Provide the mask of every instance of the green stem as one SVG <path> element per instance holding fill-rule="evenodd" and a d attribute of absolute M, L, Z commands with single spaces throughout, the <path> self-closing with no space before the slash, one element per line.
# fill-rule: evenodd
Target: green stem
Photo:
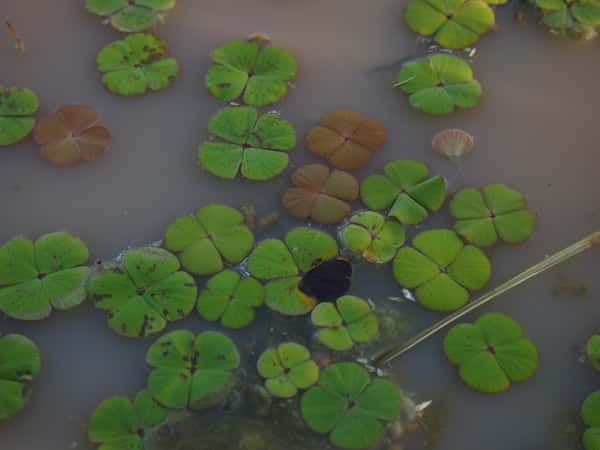
<path fill-rule="evenodd" d="M 595 245 L 600 245 L 600 231 L 597 231 L 546 258 L 479 297 L 462 308 L 449 315 L 402 344 L 378 353 L 372 359 L 372 364 L 376 366 L 384 365 L 412 349 L 417 345 L 435 334 L 462 317 L 486 304 L 500 295 L 521 284 L 533 277 L 589 249 Z"/>

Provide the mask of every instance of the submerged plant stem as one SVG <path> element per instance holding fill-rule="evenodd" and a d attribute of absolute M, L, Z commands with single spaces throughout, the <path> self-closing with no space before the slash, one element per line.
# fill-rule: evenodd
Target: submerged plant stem
<path fill-rule="evenodd" d="M 372 359 L 372 364 L 376 366 L 385 365 L 413 348 L 417 345 L 467 314 L 481 307 L 500 295 L 521 284 L 539 274 L 591 248 L 595 245 L 600 245 L 600 231 L 597 231 L 548 257 L 527 269 L 471 302 L 462 308 L 449 315 L 402 344 L 383 351 L 375 355 Z"/>

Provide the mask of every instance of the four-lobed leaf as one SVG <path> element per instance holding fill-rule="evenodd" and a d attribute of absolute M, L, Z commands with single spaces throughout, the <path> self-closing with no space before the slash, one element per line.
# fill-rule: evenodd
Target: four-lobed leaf
<path fill-rule="evenodd" d="M 423 163 L 412 160 L 398 160 L 385 164 L 384 169 L 384 175 L 375 174 L 367 177 L 362 181 L 360 189 L 362 202 L 369 208 L 373 210 L 388 210 L 387 214 L 402 223 L 414 225 L 421 223 L 428 217 L 430 211 L 437 211 L 443 206 L 446 195 L 446 184 L 444 178 L 440 176 L 429 177 L 429 169 Z"/>
<path fill-rule="evenodd" d="M 447 333 L 444 342 L 444 349 L 447 357 L 452 364 L 459 366 L 459 375 L 468 387 L 484 393 L 495 393 L 503 391 L 509 388 L 511 382 L 521 382 L 533 377 L 539 365 L 537 349 L 533 343 L 524 337 L 520 325 L 508 316 L 498 313 L 487 313 L 478 318 L 473 324 L 462 323 L 455 326 Z"/>
<path fill-rule="evenodd" d="M 299 344 L 291 342 L 281 343 L 277 348 L 271 348 L 262 353 L 257 362 L 257 369 L 259 374 L 266 379 L 265 384 L 266 389 L 275 397 L 284 398 L 290 398 L 295 396 L 299 389 L 307 389 L 316 383 L 319 377 L 319 367 L 310 357 L 310 353 L 307 348 Z"/>
<path fill-rule="evenodd" d="M 600 449 L 600 391 L 595 391 L 588 396 L 584 401 L 581 408 L 581 417 L 583 421 L 589 428 L 586 429 L 583 434 L 582 439 L 583 446 L 585 450 L 596 450 Z"/>
<path fill-rule="evenodd" d="M 81 240 L 66 232 L 55 232 L 40 236 L 35 242 L 23 237 L 11 240 L 0 248 L 0 311 L 14 318 L 24 320 L 39 320 L 48 317 L 53 309 L 66 310 L 79 305 L 86 297 L 85 285 L 89 274 L 89 268 L 81 266 L 87 262 L 89 255 L 88 248 Z"/>
<path fill-rule="evenodd" d="M 39 107 L 39 101 L 37 96 L 32 90 L 25 88 L 7 88 L 0 84 L 0 146 L 7 146 L 19 142 L 28 136 L 35 126 L 36 121 L 34 115 L 37 111 Z"/>
<path fill-rule="evenodd" d="M 413 247 L 404 247 L 399 250 L 393 262 L 394 279 L 404 288 L 415 289 L 415 297 L 421 305 L 431 310 L 442 312 L 453 311 L 465 305 L 469 299 L 469 291 L 482 289 L 487 283 L 491 275 L 491 266 L 488 258 L 480 249 L 471 245 L 465 245 L 461 238 L 451 230 L 441 229 L 424 231 L 416 235 L 412 241 Z"/>
<path fill-rule="evenodd" d="M 288 152 L 294 149 L 296 142 L 296 134 L 292 125 L 275 113 L 266 113 L 259 117 L 258 111 L 252 107 L 226 107 L 211 118 L 209 125 L 209 132 L 221 140 L 206 142 L 201 145 L 198 152 L 198 159 L 200 166 L 213 175 L 226 179 L 233 179 L 240 173 L 244 178 L 254 181 L 263 181 L 271 179 L 284 171 L 288 164 L 289 160 Z"/>
<path fill-rule="evenodd" d="M 121 335 L 133 338 L 142 337 L 162 331 L 169 322 L 180 320 L 189 315 L 195 305 L 197 290 L 194 279 L 188 274 L 180 270 L 180 263 L 176 256 L 164 249 L 152 247 L 141 247 L 126 252 L 120 264 L 109 265 L 91 278 L 88 290 L 91 298 L 95 303 L 96 307 L 108 312 L 108 325 L 112 330 Z"/>
<path fill-rule="evenodd" d="M 543 22 L 548 28 L 565 31 L 582 31 L 587 28 L 593 28 L 600 25 L 600 1 L 596 0 L 535 0 L 534 3 L 542 12 L 543 16 Z"/>
<path fill-rule="evenodd" d="M 155 25 L 161 21 L 163 16 L 175 7 L 176 0 L 86 0 L 86 9 L 93 14 L 106 17 L 110 20 L 110 24 L 117 30 L 123 32 L 137 32 L 145 30 Z"/>

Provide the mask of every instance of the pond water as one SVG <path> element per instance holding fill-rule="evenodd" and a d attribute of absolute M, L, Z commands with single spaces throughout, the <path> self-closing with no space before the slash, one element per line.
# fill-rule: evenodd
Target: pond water
<path fill-rule="evenodd" d="M 491 251 L 494 285 L 600 226 L 598 120 L 600 62 L 598 41 L 575 42 L 551 36 L 529 15 L 525 26 L 513 23 L 513 6 L 498 9 L 496 32 L 483 36 L 477 47 L 473 68 L 485 91 L 479 107 L 442 118 L 432 118 L 411 109 L 405 96 L 390 87 L 402 58 L 426 51 L 401 21 L 405 1 L 316 0 L 179 0 L 176 10 L 158 31 L 182 66 L 182 74 L 171 89 L 137 98 L 120 98 L 104 90 L 94 66 L 96 52 L 119 35 L 85 12 L 82 1 L 3 0 L 0 18 L 14 22 L 28 49 L 23 56 L 14 50 L 8 35 L 0 35 L 0 79 L 3 84 L 31 87 L 40 95 L 43 115 L 66 103 L 86 103 L 97 109 L 115 137 L 112 149 L 104 160 L 72 169 L 53 168 L 41 160 L 30 140 L 0 152 L 0 242 L 22 233 L 32 236 L 64 228 L 86 240 L 94 258 L 112 258 L 128 247 L 156 242 L 173 218 L 215 201 L 237 206 L 252 202 L 260 214 L 281 210 L 279 197 L 289 182 L 286 175 L 268 183 L 222 182 L 196 167 L 196 148 L 207 137 L 207 121 L 222 106 L 203 86 L 203 75 L 210 65 L 209 52 L 219 44 L 260 30 L 269 34 L 275 43 L 293 51 L 301 66 L 296 86 L 276 108 L 304 135 L 323 113 L 345 107 L 382 120 L 388 131 L 388 143 L 359 176 L 380 170 L 387 161 L 402 158 L 420 159 L 447 178 L 451 191 L 467 186 L 501 182 L 521 190 L 540 219 L 532 239 L 519 247 L 501 246 Z M 532 281 L 489 305 L 485 310 L 505 312 L 524 325 L 527 334 L 540 348 L 541 367 L 535 378 L 496 396 L 486 396 L 467 390 L 443 355 L 440 334 L 394 362 L 392 370 L 404 389 L 420 401 L 432 399 L 440 415 L 430 434 L 415 433 L 406 448 L 439 450 L 578 449 L 577 411 L 586 394 L 600 387 L 600 378 L 578 359 L 587 337 L 600 326 L 600 253 L 590 253 Z M 101 400 L 115 394 L 131 395 L 145 385 L 144 355 L 153 338 L 139 342 L 118 336 L 108 329 L 103 314 L 89 303 L 36 324 L 0 319 L 0 330 L 25 334 L 36 341 L 43 355 L 43 372 L 34 385 L 34 396 L 24 412 L 0 426 L 1 450 L 38 450 L 93 449 L 86 436 L 88 415 Z M 410 303 L 392 303 L 386 298 L 400 295 L 389 270 L 361 266 L 354 275 L 352 293 L 374 300 L 378 307 L 392 306 L 409 319 L 413 333 L 441 318 Z M 460 167 L 434 155 L 430 148 L 431 135 L 446 127 L 460 127 L 475 135 L 477 149 Z M 271 325 L 265 317 L 243 333 L 229 333 L 241 340 L 258 335 Z M 262 234 L 275 236 L 300 223 L 282 215 L 281 220 Z M 194 315 L 171 327 L 198 330 L 212 328 Z M 427 228 L 451 225 L 446 208 L 427 222 Z M 292 156 L 295 166 L 315 160 L 300 144 Z"/>

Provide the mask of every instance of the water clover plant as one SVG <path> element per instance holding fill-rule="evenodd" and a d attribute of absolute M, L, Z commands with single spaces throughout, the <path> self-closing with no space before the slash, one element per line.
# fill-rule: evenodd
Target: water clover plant
<path fill-rule="evenodd" d="M 295 78 L 298 68 L 294 56 L 285 49 L 257 40 L 237 40 L 226 43 L 212 52 L 212 59 L 215 64 L 208 71 L 205 77 L 205 84 L 208 89 L 216 98 L 226 101 L 232 101 L 241 97 L 244 103 L 254 106 L 265 106 L 276 102 L 286 95 L 288 88 L 288 82 Z"/>
<path fill-rule="evenodd" d="M 343 226 L 338 233 L 339 239 L 343 246 L 353 252 L 360 255 L 368 262 L 382 264 L 391 261 L 405 241 L 405 232 L 403 226 L 395 220 L 388 220 L 381 214 L 374 211 L 361 211 L 350 217 L 349 223 Z"/>
<path fill-rule="evenodd" d="M 592 366 L 595 370 L 600 371 L 600 335 L 595 333 L 588 341 L 586 345 L 586 352 L 588 360 Z"/>
<path fill-rule="evenodd" d="M 373 446 L 384 434 L 383 421 L 393 420 L 399 413 L 402 399 L 400 391 L 393 383 L 379 378 L 371 380 L 367 371 L 361 366 L 352 362 L 344 362 L 330 365 L 321 372 L 319 384 L 303 394 L 301 401 L 301 409 L 303 417 L 309 427 L 318 433 L 328 434 L 331 441 L 335 446 L 346 449 L 363 449 Z"/>
<path fill-rule="evenodd" d="M 142 247 L 125 252 L 120 264 L 109 264 L 92 277 L 88 290 L 97 308 L 108 312 L 108 326 L 119 335 L 135 338 L 157 333 L 164 329 L 169 322 L 180 320 L 188 315 L 195 305 L 197 289 L 193 278 L 188 274 L 180 270 L 180 263 L 176 256 L 163 249 L 152 247 Z"/>
<path fill-rule="evenodd" d="M 13 239 L 0 248 L 0 311 L 15 319 L 28 320 L 37 320 L 47 318 L 53 309 L 66 310 L 79 305 L 86 297 L 85 285 L 89 274 L 89 268 L 81 266 L 87 262 L 89 255 L 88 247 L 78 238 L 66 232 L 55 232 L 41 236 L 34 242 L 24 237 Z"/>
<path fill-rule="evenodd" d="M 480 190 L 473 188 L 467 188 L 455 194 L 450 203 L 450 213 L 456 220 L 453 228 L 468 241 L 477 246 L 482 247 L 494 245 L 499 239 L 505 242 L 514 244 L 523 242 L 529 238 L 533 231 L 535 224 L 535 215 L 525 208 L 526 201 L 522 194 L 502 184 L 492 184 L 484 187 Z"/>
<path fill-rule="evenodd" d="M 215 275 L 208 281 L 205 289 L 199 296 L 197 309 L 201 317 L 210 321 L 218 321 L 226 328 L 239 329 L 245 327 L 254 320 L 256 308 L 262 305 L 264 298 L 264 288 L 260 282 L 252 277 L 242 278 L 239 273 L 232 270 L 226 270 Z"/>
<path fill-rule="evenodd" d="M 210 173 L 224 179 L 234 179 L 240 171 L 243 177 L 255 181 L 263 181 L 268 180 L 278 175 L 287 167 L 289 159 L 288 152 L 294 149 L 296 142 L 296 134 L 292 125 L 275 113 L 266 113 L 259 117 L 258 111 L 251 107 L 227 107 L 220 111 L 212 117 L 209 123 L 209 132 L 221 140 L 202 144 L 199 149 L 198 158 L 200 166 Z"/>
<path fill-rule="evenodd" d="M 321 343 L 334 350 L 342 351 L 351 349 L 355 343 L 365 343 L 371 341 L 378 333 L 378 321 L 376 317 L 371 311 L 369 304 L 360 298 L 350 295 L 345 295 L 336 300 L 335 304 L 327 302 L 321 303 L 315 307 L 311 314 L 312 323 L 319 328 L 317 337 Z"/>
<path fill-rule="evenodd" d="M 0 84 L 0 146 L 5 146 L 13 144 L 20 141 L 29 135 L 35 125 L 36 121 L 33 116 L 37 111 L 39 107 L 39 101 L 37 96 L 32 90 L 25 88 L 9 88 L 5 87 Z"/>
<path fill-rule="evenodd" d="M 535 5 L 542 11 L 544 24 L 551 29 L 582 31 L 588 28 L 593 28 L 600 25 L 600 1 L 596 0 L 534 0 Z"/>
<path fill-rule="evenodd" d="M 359 183 L 350 173 L 338 170 L 331 171 L 327 166 L 320 164 L 309 164 L 296 169 L 290 178 L 295 187 L 289 189 L 283 194 L 282 201 L 283 206 L 290 215 L 299 219 L 310 219 L 317 223 L 324 224 L 331 224 L 338 223 L 351 212 L 350 202 L 357 199 L 359 194 Z"/>
<path fill-rule="evenodd" d="M 166 42 L 152 34 L 137 33 L 114 42 L 106 46 L 97 55 L 97 69 L 103 74 L 102 81 L 109 91 L 124 96 L 130 96 L 144 94 L 149 90 L 156 91 L 169 87 L 179 73 L 179 65 L 175 59 L 167 57 Z"/>
<path fill-rule="evenodd" d="M 224 399 L 234 383 L 233 370 L 238 368 L 240 361 L 239 353 L 234 343 L 226 336 L 217 332 L 207 331 L 195 336 L 188 330 L 178 330 L 163 335 L 149 348 L 146 358 L 147 364 L 153 369 L 148 378 L 148 389 L 155 399 L 162 405 L 169 408 L 183 408 L 188 406 L 193 409 L 202 409 L 216 405 Z"/>
<path fill-rule="evenodd" d="M 155 402 L 152 397 L 146 390 L 137 393 L 133 402 L 129 398 L 122 396 L 111 397 L 101 402 L 93 412 L 89 422 L 88 433 L 89 440 L 93 443 L 100 445 L 99 450 L 144 450 L 143 438 L 146 431 L 156 427 L 167 419 L 167 411 Z"/>
<path fill-rule="evenodd" d="M 274 239 L 268 239 L 258 244 L 250 256 L 248 262 L 248 270 L 252 276 L 267 282 L 265 289 L 265 302 L 270 308 L 283 314 L 293 316 L 306 314 L 312 310 L 318 299 L 305 292 L 301 288 L 304 278 L 314 270 L 336 259 L 338 252 L 336 240 L 324 232 L 309 228 L 298 228 L 287 233 L 284 240 Z M 329 287 L 336 291 L 341 290 L 345 292 L 349 286 L 349 280 L 342 279 L 332 282 L 325 280 Z"/>
<path fill-rule="evenodd" d="M 29 398 L 28 384 L 39 374 L 41 366 L 41 360 L 39 351 L 35 343 L 25 336 L 14 334 L 0 336 L 0 421 L 7 419 L 15 415 L 24 408 Z"/>
<path fill-rule="evenodd" d="M 444 54 L 436 54 L 426 59 L 408 62 L 404 64 L 398 75 L 396 86 L 409 95 L 410 105 L 422 111 L 434 115 L 443 115 L 451 113 L 456 107 L 467 109 L 472 108 L 478 104 L 482 93 L 481 86 L 479 82 L 473 78 L 473 74 L 469 64 L 463 60 L 455 56 Z"/>
<path fill-rule="evenodd" d="M 240 262 L 248 255 L 254 244 L 254 236 L 251 230 L 245 225 L 243 215 L 236 209 L 225 205 L 217 204 L 211 204 L 198 209 L 195 215 L 187 215 L 178 218 L 166 228 L 164 243 L 165 248 L 179 255 L 181 263 L 185 270 L 195 275 L 210 275 L 221 271 L 225 264 L 236 264 Z"/>
<path fill-rule="evenodd" d="M 461 49 L 476 43 L 479 39 L 480 35 L 490 30 L 494 25 L 495 20 L 494 12 L 484 0 L 457 0 L 447 1 L 425 0 L 411 0 L 404 12 L 404 18 L 410 29 L 424 36 L 431 36 L 440 46 L 452 49 Z M 494 1 L 489 3 L 506 3 L 502 0 L 498 2 Z"/>
<path fill-rule="evenodd" d="M 284 398 L 290 398 L 295 396 L 299 389 L 306 389 L 317 383 L 319 376 L 319 367 L 310 357 L 310 353 L 307 348 L 299 344 L 291 342 L 281 344 L 276 348 L 271 348 L 262 353 L 257 362 L 257 369 L 259 374 L 266 379 L 265 384 L 266 389 L 275 397 Z"/>
<path fill-rule="evenodd" d="M 412 243 L 413 247 L 404 247 L 399 250 L 393 262 L 394 278 L 402 286 L 409 289 L 415 289 L 416 300 L 423 306 L 431 310 L 443 312 L 455 310 L 465 305 L 469 299 L 469 290 L 478 290 L 483 288 L 489 280 L 491 273 L 491 267 L 488 257 L 479 249 L 471 245 L 465 245 L 461 238 L 451 230 L 437 229 L 419 233 L 413 239 Z"/>
<path fill-rule="evenodd" d="M 163 15 L 171 10 L 175 7 L 176 0 L 86 0 L 86 9 L 93 14 L 106 17 L 110 20 L 110 24 L 117 30 L 123 32 L 137 32 L 145 30 L 155 25 L 162 19 Z"/>
<path fill-rule="evenodd" d="M 362 202 L 369 208 L 373 210 L 389 210 L 387 214 L 405 224 L 418 224 L 424 221 L 429 215 L 428 211 L 437 211 L 443 206 L 446 194 L 446 184 L 444 178 L 440 176 L 429 177 L 429 169 L 423 163 L 412 160 L 398 160 L 385 164 L 384 169 L 384 175 L 375 174 L 367 177 L 362 181 L 360 189 Z"/>
<path fill-rule="evenodd" d="M 522 382 L 532 377 L 538 368 L 538 353 L 534 344 L 529 340 L 524 338 L 521 326 L 508 316 L 498 313 L 488 313 L 481 316 L 472 324 L 465 323 L 456 325 L 449 331 L 444 340 L 444 350 L 449 361 L 458 366 L 460 376 L 467 386 L 484 393 L 495 393 L 503 391 L 509 388 L 511 382 Z"/>
<path fill-rule="evenodd" d="M 589 428 L 586 429 L 583 434 L 582 439 L 583 446 L 585 450 L 596 450 L 600 449 L 600 391 L 595 391 L 588 396 L 584 401 L 581 408 L 581 416 L 583 421 Z"/>

